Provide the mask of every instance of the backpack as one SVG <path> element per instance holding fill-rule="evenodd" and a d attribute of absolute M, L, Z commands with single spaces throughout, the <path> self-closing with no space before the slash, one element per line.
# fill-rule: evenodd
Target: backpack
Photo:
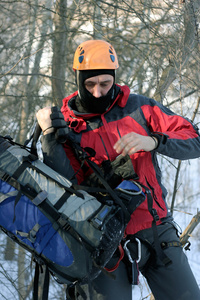
<path fill-rule="evenodd" d="M 130 218 L 130 213 L 126 207 L 130 206 L 133 210 L 133 205 L 129 205 L 132 198 L 130 190 L 136 191 L 137 197 L 135 208 L 144 201 L 145 196 L 142 191 L 138 193 L 138 187 L 128 181 L 128 193 L 123 193 L 124 188 L 122 183 L 119 188 L 119 195 L 108 186 L 106 187 L 109 191 L 102 201 L 80 187 L 75 188 L 69 180 L 53 170 L 37 158 L 28 147 L 15 143 L 11 138 L 0 136 L 0 227 L 4 233 L 21 246 L 31 253 L 38 265 L 45 265 L 56 280 L 60 283 L 65 283 L 69 286 L 74 285 L 80 286 L 96 278 L 104 268 L 111 258 L 122 240 L 125 228 Z M 125 204 L 120 200 L 121 195 L 125 199 Z M 82 298 L 86 299 L 84 293 Z"/>

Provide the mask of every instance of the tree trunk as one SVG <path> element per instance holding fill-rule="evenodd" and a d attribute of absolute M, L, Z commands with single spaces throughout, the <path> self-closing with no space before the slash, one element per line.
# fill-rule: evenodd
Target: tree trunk
<path fill-rule="evenodd" d="M 56 13 L 54 17 L 54 23 L 55 27 L 53 43 L 53 49 L 52 72 L 52 91 L 54 104 L 61 106 L 62 104 L 62 100 L 65 96 L 65 74 L 66 70 L 67 52 L 66 45 L 67 37 L 66 14 L 67 9 L 65 0 L 57 0 L 56 3 Z"/>
<path fill-rule="evenodd" d="M 25 250 L 21 247 L 19 245 L 18 256 L 18 286 L 19 300 L 24 300 L 25 298 L 26 293 L 25 284 Z"/>

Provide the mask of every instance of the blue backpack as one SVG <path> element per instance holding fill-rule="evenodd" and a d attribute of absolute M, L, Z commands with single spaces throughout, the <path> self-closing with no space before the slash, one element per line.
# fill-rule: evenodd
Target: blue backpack
<path fill-rule="evenodd" d="M 13 142 L 11 138 L 0 137 L 0 227 L 10 238 L 33 254 L 34 259 L 38 265 L 45 265 L 52 276 L 60 283 L 66 283 L 68 286 L 84 284 L 97 277 L 108 262 L 118 247 L 123 237 L 125 227 L 130 218 L 130 214 L 120 199 L 115 192 L 111 191 L 111 195 L 103 203 L 85 190 L 75 188 L 69 180 L 53 170 L 46 165 L 30 152 L 28 148 Z M 141 191 L 137 197 L 137 206 L 144 201 L 145 196 Z M 138 187 L 129 182 L 128 189 L 138 191 Z M 119 190 L 121 194 L 127 187 L 120 185 Z M 123 184 L 128 184 L 125 180 Z M 113 201 L 113 196 L 117 202 Z M 83 298 L 86 298 L 83 292 Z"/>

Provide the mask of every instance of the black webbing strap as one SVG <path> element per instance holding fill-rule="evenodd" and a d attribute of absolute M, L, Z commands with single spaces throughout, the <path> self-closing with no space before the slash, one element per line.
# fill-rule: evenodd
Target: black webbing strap
<path fill-rule="evenodd" d="M 49 287 L 50 277 L 49 271 L 47 265 L 46 266 L 45 271 L 45 275 L 44 279 L 43 288 L 42 300 L 48 300 Z"/>
<path fill-rule="evenodd" d="M 159 217 L 157 213 L 156 209 L 153 208 L 153 199 L 151 195 L 151 193 L 149 189 L 142 185 L 144 188 L 147 195 L 148 209 L 151 214 L 153 218 L 152 225 L 153 235 L 154 239 L 155 249 L 157 255 L 164 265 L 167 266 L 171 264 L 172 262 L 169 258 L 164 252 L 159 241 L 159 237 L 158 235 L 156 222 L 159 220 Z"/>
<path fill-rule="evenodd" d="M 40 267 L 38 263 L 36 262 L 35 270 L 34 279 L 33 294 L 33 300 L 38 300 L 38 294 L 39 278 L 39 267 Z"/>
<path fill-rule="evenodd" d="M 60 213 L 54 208 L 55 207 L 51 205 L 47 199 L 44 200 L 44 201 L 40 203 L 39 208 L 41 208 L 43 212 L 46 212 L 51 218 L 52 219 L 55 221 L 59 221 L 58 220 L 60 217 Z"/>
<path fill-rule="evenodd" d="M 54 208 L 58 210 L 62 207 L 67 200 L 72 194 L 71 192 L 70 194 L 70 192 L 66 190 L 56 203 L 54 204 Z"/>
<path fill-rule="evenodd" d="M 44 272 L 39 270 L 41 269 L 42 270 L 42 266 L 40 266 L 38 262 L 36 262 L 34 278 L 33 296 L 33 300 L 38 300 L 39 282 L 40 273 Z M 43 285 L 42 300 L 48 300 L 49 286 L 49 281 L 50 279 L 48 267 L 46 265 L 45 269 L 45 273 Z"/>
<path fill-rule="evenodd" d="M 31 167 L 30 166 L 32 162 L 33 161 L 37 160 L 37 157 L 33 155 L 29 154 L 31 155 L 25 156 L 23 157 L 23 161 L 22 163 L 16 170 L 13 174 L 12 177 L 17 180 L 27 167 Z"/>

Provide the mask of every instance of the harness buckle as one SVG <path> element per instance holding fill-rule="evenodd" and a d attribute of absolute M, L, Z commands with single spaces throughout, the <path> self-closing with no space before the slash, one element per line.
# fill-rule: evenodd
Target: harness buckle
<path fill-rule="evenodd" d="M 153 208 L 152 207 L 151 213 L 153 217 L 156 222 L 159 221 L 159 217 L 157 213 L 157 210 Z"/>

